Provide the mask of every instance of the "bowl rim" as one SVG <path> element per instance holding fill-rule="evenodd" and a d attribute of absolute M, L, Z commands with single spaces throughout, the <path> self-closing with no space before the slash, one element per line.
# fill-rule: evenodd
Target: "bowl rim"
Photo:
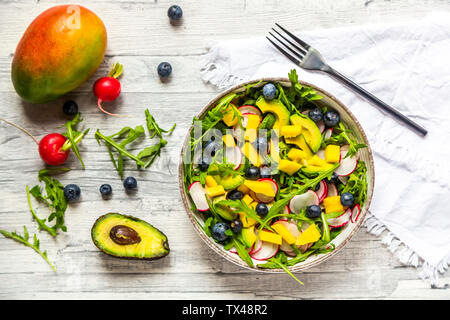
<path fill-rule="evenodd" d="M 344 109 L 356 125 L 367 147 L 369 164 L 367 168 L 372 178 L 368 183 L 368 188 L 369 192 L 364 206 L 361 210 L 359 218 L 354 228 L 340 244 L 336 246 L 334 250 L 308 263 L 295 265 L 287 268 L 292 272 L 303 271 L 318 265 L 323 262 L 329 259 L 341 251 L 350 240 L 358 231 L 362 225 L 370 206 L 373 197 L 375 177 L 375 172 L 373 154 L 366 134 L 358 120 L 350 110 L 338 99 L 327 91 L 311 83 L 299 80 L 299 84 L 310 87 L 326 96 Z M 257 266 L 251 267 L 236 255 L 236 257 L 231 256 L 225 251 L 217 247 L 212 239 L 206 235 L 203 229 L 201 229 L 194 217 L 187 200 L 187 194 L 185 190 L 183 172 L 183 155 L 189 139 L 193 125 L 191 124 L 188 129 L 187 134 L 183 142 L 179 160 L 179 166 L 178 171 L 179 179 L 179 188 L 184 208 L 188 216 L 191 223 L 198 234 L 208 247 L 228 261 L 247 269 L 258 272 L 269 273 L 282 273 L 286 272 L 282 268 L 272 269 L 257 268 Z M 197 115 L 198 119 L 202 116 L 214 106 L 216 102 L 226 95 L 242 88 L 246 85 L 262 82 L 271 82 L 290 83 L 289 78 L 279 77 L 266 77 L 242 82 L 223 91 L 217 95 L 207 103 Z"/>

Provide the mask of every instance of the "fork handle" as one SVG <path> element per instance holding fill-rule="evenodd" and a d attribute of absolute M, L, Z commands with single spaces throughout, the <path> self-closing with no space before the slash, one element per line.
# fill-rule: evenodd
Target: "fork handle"
<path fill-rule="evenodd" d="M 393 116 L 398 120 L 404 123 L 414 130 L 422 136 L 424 136 L 427 134 L 427 130 L 404 115 L 372 94 L 367 91 L 363 88 L 345 76 L 334 69 L 330 67 L 329 70 L 327 67 L 324 71 L 335 77 L 338 80 L 342 82 L 353 90 L 360 94 L 365 98 L 373 103 L 387 113 Z"/>

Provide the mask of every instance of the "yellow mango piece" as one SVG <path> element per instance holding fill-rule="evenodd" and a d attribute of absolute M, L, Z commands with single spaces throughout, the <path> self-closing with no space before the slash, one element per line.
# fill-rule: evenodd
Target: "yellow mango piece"
<path fill-rule="evenodd" d="M 278 169 L 290 175 L 291 175 L 298 171 L 302 166 L 296 162 L 284 159 L 280 159 L 278 166 Z"/>
<path fill-rule="evenodd" d="M 280 132 L 281 136 L 288 137 L 295 137 L 299 135 L 302 131 L 302 127 L 298 125 L 289 125 L 285 126 L 282 126 Z"/>
<path fill-rule="evenodd" d="M 247 142 L 241 148 L 242 153 L 244 154 L 249 161 L 251 163 L 256 166 L 260 167 L 263 161 L 257 151 L 253 146 L 253 145 Z"/>
<path fill-rule="evenodd" d="M 316 155 L 314 155 L 309 159 L 307 160 L 308 166 L 315 166 L 319 167 L 328 166 L 329 164 L 323 159 Z"/>
<path fill-rule="evenodd" d="M 266 181 L 259 181 L 245 180 L 244 183 L 248 188 L 256 193 L 259 193 L 264 195 L 268 197 L 274 197 L 275 195 L 275 191 L 274 191 L 271 183 Z"/>
<path fill-rule="evenodd" d="M 271 226 L 271 227 L 290 245 L 295 243 L 296 241 L 296 239 L 292 234 L 283 224 L 279 223 L 276 223 Z"/>
<path fill-rule="evenodd" d="M 247 195 L 250 191 L 250 189 L 246 186 L 243 184 L 242 184 L 236 189 L 241 192 L 245 195 Z"/>
<path fill-rule="evenodd" d="M 210 187 L 206 188 L 206 192 L 208 196 L 212 198 L 218 196 L 225 194 L 225 191 L 223 186 L 222 185 L 218 185 L 214 187 Z"/>
<path fill-rule="evenodd" d="M 260 123 L 260 116 L 253 114 L 248 114 L 247 117 L 247 121 L 246 130 L 251 129 L 252 129 L 256 130 L 258 127 Z"/>
<path fill-rule="evenodd" d="M 239 114 L 239 110 L 232 104 L 230 103 L 227 108 L 222 119 L 222 120 L 226 125 L 230 127 L 236 124 L 237 123 L 239 118 L 238 118 L 237 114 Z"/>
<path fill-rule="evenodd" d="M 251 227 L 255 225 L 257 221 L 249 216 L 248 218 L 244 212 L 239 212 L 238 214 L 243 224 L 243 227 L 246 228 Z"/>
<path fill-rule="evenodd" d="M 321 234 L 315 224 L 311 224 L 307 229 L 300 234 L 295 243 L 295 244 L 299 246 L 302 245 L 315 242 L 319 240 L 321 236 Z"/>
<path fill-rule="evenodd" d="M 243 198 L 242 200 L 248 205 L 249 205 L 253 202 L 253 198 L 250 195 L 246 194 Z"/>
<path fill-rule="evenodd" d="M 340 200 L 340 196 L 334 196 L 332 197 L 328 197 L 323 200 L 323 204 L 326 213 L 339 212 L 345 211 L 344 210 L 344 208 Z"/>
<path fill-rule="evenodd" d="M 275 162 L 279 162 L 280 159 L 279 154 L 279 150 L 278 143 L 274 142 L 273 139 L 270 139 L 270 156 Z"/>
<path fill-rule="evenodd" d="M 327 162 L 334 163 L 338 163 L 340 160 L 340 146 L 336 145 L 327 145 L 325 149 L 325 159 Z"/>
<path fill-rule="evenodd" d="M 279 235 L 278 234 L 262 230 L 260 231 L 259 232 L 259 239 L 262 241 L 264 241 L 280 245 L 282 244 L 282 237 Z"/>
<path fill-rule="evenodd" d="M 209 187 L 214 187 L 218 185 L 217 181 L 215 180 L 213 176 L 208 176 L 210 175 L 206 176 L 206 186 Z"/>
<path fill-rule="evenodd" d="M 246 141 L 254 142 L 257 136 L 257 130 L 255 129 L 246 129 L 244 136 L 244 137 Z"/>
<path fill-rule="evenodd" d="M 302 150 L 295 148 L 291 148 L 288 153 L 287 155 L 290 160 L 301 163 L 302 161 L 308 158 L 308 154 Z"/>
<path fill-rule="evenodd" d="M 224 138 L 222 138 L 225 145 L 225 146 L 230 147 L 234 147 L 235 145 L 235 141 L 232 135 L 231 134 L 227 134 L 222 137 Z"/>

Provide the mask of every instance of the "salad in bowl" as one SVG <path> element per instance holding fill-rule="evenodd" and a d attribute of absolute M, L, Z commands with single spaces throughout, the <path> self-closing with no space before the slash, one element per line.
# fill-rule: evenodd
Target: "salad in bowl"
<path fill-rule="evenodd" d="M 373 160 L 363 129 L 347 108 L 326 92 L 312 85 L 299 81 L 296 70 L 289 72 L 289 79 L 266 79 L 250 82 L 230 89 L 209 103 L 193 122 L 183 148 L 180 166 L 180 186 L 183 201 L 189 216 L 199 234 L 213 250 L 229 260 L 247 268 L 270 272 L 285 271 L 300 282 L 292 273 L 313 266 L 330 257 L 341 248 L 359 228 L 370 203 L 373 189 Z"/>

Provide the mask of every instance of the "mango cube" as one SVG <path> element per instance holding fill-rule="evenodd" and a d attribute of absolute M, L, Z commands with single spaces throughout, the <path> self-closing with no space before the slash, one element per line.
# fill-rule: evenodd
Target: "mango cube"
<path fill-rule="evenodd" d="M 344 208 L 340 200 L 340 196 L 334 196 L 332 197 L 328 197 L 323 200 L 323 204 L 326 213 L 339 212 L 345 211 L 344 210 Z"/>
<path fill-rule="evenodd" d="M 222 185 L 218 185 L 214 187 L 210 187 L 206 188 L 207 195 L 212 198 L 215 197 L 225 194 L 225 191 L 223 186 Z"/>
<path fill-rule="evenodd" d="M 230 103 L 227 108 L 222 119 L 222 120 L 226 125 L 230 127 L 234 125 L 238 122 L 238 116 L 240 113 L 238 109 L 232 104 Z"/>
<path fill-rule="evenodd" d="M 302 166 L 296 162 L 284 159 L 280 159 L 278 166 L 278 169 L 290 175 L 291 175 L 298 171 Z"/>
<path fill-rule="evenodd" d="M 235 142 L 234 138 L 231 134 L 227 134 L 223 136 L 223 139 L 222 137 L 224 143 L 226 147 L 233 147 L 235 146 Z"/>
<path fill-rule="evenodd" d="M 279 235 L 278 234 L 262 230 L 260 231 L 259 232 L 259 239 L 262 241 L 264 241 L 280 245 L 282 244 L 282 237 Z"/>
<path fill-rule="evenodd" d="M 248 188 L 256 193 L 262 194 L 269 197 L 273 197 L 275 196 L 275 192 L 272 186 L 271 182 L 265 181 L 260 181 L 244 180 L 244 185 L 248 187 Z"/>
<path fill-rule="evenodd" d="M 256 166 L 261 166 L 262 162 L 263 162 L 259 154 L 252 144 L 251 144 L 247 142 L 241 148 L 242 153 L 244 154 L 249 161 L 251 163 Z"/>
<path fill-rule="evenodd" d="M 289 125 L 285 126 L 282 126 L 280 132 L 281 136 L 290 137 L 295 137 L 299 135 L 302 131 L 302 127 L 298 125 Z"/>
<path fill-rule="evenodd" d="M 307 229 L 300 234 L 295 243 L 296 245 L 300 246 L 305 244 L 312 243 L 317 241 L 321 238 L 321 234 L 315 224 L 311 224 Z"/>
<path fill-rule="evenodd" d="M 308 158 L 308 154 L 302 150 L 301 150 L 297 148 L 291 148 L 288 153 L 287 155 L 289 159 L 296 162 L 300 162 L 303 160 Z"/>
<path fill-rule="evenodd" d="M 249 205 L 253 202 L 253 198 L 250 195 L 246 194 L 243 198 L 242 200 L 248 205 Z"/>
<path fill-rule="evenodd" d="M 236 189 L 241 192 L 245 195 L 247 195 L 250 191 L 250 189 L 246 186 L 243 184 L 242 184 Z"/>
<path fill-rule="evenodd" d="M 283 224 L 279 223 L 276 223 L 271 226 L 271 227 L 290 245 L 295 243 L 296 241 L 296 239 L 292 234 Z"/>
<path fill-rule="evenodd" d="M 336 145 L 327 145 L 325 149 L 325 159 L 327 162 L 334 163 L 338 163 L 340 160 L 340 146 Z"/>
<path fill-rule="evenodd" d="M 238 214 L 243 224 L 243 227 L 246 228 L 251 227 L 255 225 L 257 221 L 249 216 L 248 218 L 244 212 L 239 212 Z"/>
<path fill-rule="evenodd" d="M 218 185 L 217 181 L 215 180 L 213 176 L 208 175 L 207 177 L 206 175 L 206 186 L 209 187 L 214 187 Z"/>

